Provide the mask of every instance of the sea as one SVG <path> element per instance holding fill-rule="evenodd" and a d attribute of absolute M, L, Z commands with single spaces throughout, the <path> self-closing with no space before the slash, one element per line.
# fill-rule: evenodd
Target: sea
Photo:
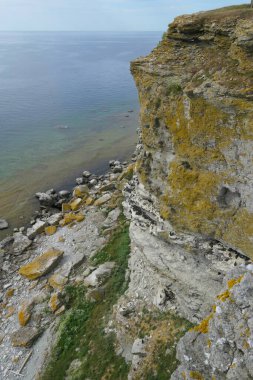
<path fill-rule="evenodd" d="M 136 132 L 139 121 L 139 107 L 137 90 L 130 72 L 130 61 L 138 57 L 147 55 L 162 38 L 162 32 L 4 32 L 0 32 L 0 217 L 8 220 L 11 228 L 25 224 L 38 205 L 34 197 L 35 192 L 53 188 L 57 190 L 73 186 L 75 179 L 84 170 L 90 170 L 100 174 L 107 169 L 108 159 L 129 159 L 136 142 Z"/>

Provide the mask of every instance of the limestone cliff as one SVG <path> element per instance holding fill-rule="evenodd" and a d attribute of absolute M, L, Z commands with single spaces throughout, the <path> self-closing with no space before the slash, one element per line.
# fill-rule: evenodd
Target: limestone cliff
<path fill-rule="evenodd" d="M 132 300 L 142 299 L 149 305 L 154 305 L 163 311 L 172 311 L 197 325 L 182 338 L 177 347 L 177 359 L 182 363 L 170 378 L 177 380 L 195 379 L 204 380 L 243 379 L 248 380 L 253 378 L 252 362 L 253 352 L 252 306 L 253 252 L 253 171 L 252 167 L 253 155 L 253 11 L 246 5 L 178 17 L 169 27 L 158 47 L 153 50 L 149 56 L 135 60 L 130 67 L 138 88 L 141 107 L 141 120 L 140 139 L 137 149 L 136 175 L 125 188 L 125 213 L 131 219 L 130 230 L 131 243 L 130 272 L 130 283 L 126 296 Z M 124 340 L 120 331 L 119 340 Z"/>
<path fill-rule="evenodd" d="M 138 176 L 147 191 L 151 193 L 162 218 L 170 223 L 176 231 L 186 231 L 219 240 L 247 256 L 253 259 L 253 171 L 252 166 L 253 130 L 253 13 L 249 8 L 230 8 L 179 17 L 172 23 L 159 46 L 147 57 L 138 59 L 132 63 L 131 69 L 138 87 L 141 106 L 141 132 L 143 148 L 137 163 Z"/>

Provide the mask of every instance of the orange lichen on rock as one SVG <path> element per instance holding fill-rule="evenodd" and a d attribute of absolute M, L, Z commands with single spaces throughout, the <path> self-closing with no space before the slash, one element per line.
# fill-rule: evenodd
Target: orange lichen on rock
<path fill-rule="evenodd" d="M 204 380 L 204 378 L 201 374 L 200 372 L 196 371 L 190 371 L 190 377 L 191 379 L 200 380 Z"/>
<path fill-rule="evenodd" d="M 70 203 L 71 209 L 73 211 L 77 211 L 80 207 L 82 203 L 82 199 L 80 198 L 76 198 L 75 200 Z"/>
<path fill-rule="evenodd" d="M 227 284 L 228 288 L 228 289 L 232 289 L 233 287 L 241 282 L 244 276 L 245 275 L 241 275 L 240 277 L 236 279 L 232 279 L 228 280 Z"/>
<path fill-rule="evenodd" d="M 19 274 L 29 279 L 30 280 L 34 280 L 42 276 L 47 273 L 56 266 L 58 262 L 61 258 L 64 252 L 60 250 L 52 248 L 40 256 L 34 259 L 32 262 L 27 264 L 23 266 L 19 269 Z"/>
<path fill-rule="evenodd" d="M 31 317 L 32 305 L 32 303 L 26 302 L 24 302 L 21 306 L 19 310 L 18 315 L 19 324 L 22 326 L 26 326 Z"/>
<path fill-rule="evenodd" d="M 59 308 L 61 305 L 62 304 L 58 293 L 53 293 L 49 301 L 49 306 L 52 311 L 52 312 L 56 312 Z"/>
<path fill-rule="evenodd" d="M 66 203 L 63 203 L 62 206 L 62 211 L 63 213 L 71 211 L 71 207 L 70 204 Z"/>
<path fill-rule="evenodd" d="M 80 222 L 84 220 L 85 218 L 85 216 L 81 213 L 76 214 L 72 213 L 67 213 L 69 214 L 65 214 L 63 219 L 60 222 L 60 224 L 62 227 L 71 223 L 76 222 L 74 221 Z"/>
<path fill-rule="evenodd" d="M 227 290 L 217 296 L 217 299 L 223 302 L 225 302 L 225 300 L 229 299 L 231 295 L 232 294 L 228 291 L 230 290 Z"/>
<path fill-rule="evenodd" d="M 57 226 L 52 225 L 52 226 L 45 227 L 45 234 L 49 236 L 53 235 L 55 234 L 57 230 Z"/>

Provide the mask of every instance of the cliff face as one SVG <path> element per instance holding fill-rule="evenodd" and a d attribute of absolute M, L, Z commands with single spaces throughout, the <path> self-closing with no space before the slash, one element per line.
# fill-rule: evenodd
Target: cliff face
<path fill-rule="evenodd" d="M 253 16 L 250 9 L 227 9 L 179 17 L 172 23 L 159 46 L 147 57 L 138 59 L 132 63 L 131 69 L 138 88 L 141 106 L 141 135 L 143 147 L 140 151 L 137 167 L 139 181 L 150 195 L 162 219 L 178 232 L 187 232 L 217 240 L 253 259 L 253 169 L 252 164 L 253 132 Z"/>

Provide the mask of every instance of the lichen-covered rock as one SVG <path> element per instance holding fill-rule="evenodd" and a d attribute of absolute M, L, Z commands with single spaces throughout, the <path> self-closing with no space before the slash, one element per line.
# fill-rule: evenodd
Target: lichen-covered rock
<path fill-rule="evenodd" d="M 30 319 L 31 318 L 31 314 L 33 306 L 33 301 L 26 301 L 21 304 L 21 305 L 18 312 L 18 316 L 19 324 L 22 326 L 26 326 L 26 325 Z"/>
<path fill-rule="evenodd" d="M 253 110 L 252 106 L 253 94 L 253 79 L 252 36 L 253 22 L 251 9 L 227 9 L 178 17 L 170 26 L 161 43 L 148 57 L 138 59 L 132 63 L 131 68 L 138 88 L 141 105 L 142 140 L 143 147 L 136 164 L 139 179 L 156 200 L 161 217 L 171 223 L 176 230 L 200 234 L 223 241 L 230 246 L 253 258 L 253 194 L 252 190 L 253 182 L 252 156 L 253 146 Z"/>
<path fill-rule="evenodd" d="M 52 294 L 49 301 L 49 304 L 48 304 L 53 313 L 54 313 L 60 308 L 62 304 L 59 293 L 57 292 L 56 292 Z"/>
<path fill-rule="evenodd" d="M 72 201 L 70 205 L 72 210 L 73 211 L 77 211 L 80 207 L 82 203 L 82 199 L 80 198 L 76 198 L 76 199 Z"/>
<path fill-rule="evenodd" d="M 29 279 L 30 280 L 34 280 L 46 274 L 56 266 L 64 253 L 63 251 L 56 249 L 52 248 L 40 256 L 36 258 L 30 263 L 27 264 L 23 266 L 19 269 L 19 274 Z"/>
<path fill-rule="evenodd" d="M 46 227 L 45 228 L 45 234 L 49 236 L 53 235 L 55 234 L 57 230 L 57 226 L 53 225 L 50 226 Z"/>
<path fill-rule="evenodd" d="M 253 270 L 242 267 L 232 271 L 224 280 L 224 288 L 222 293 L 218 295 L 215 303 L 209 315 L 183 337 L 179 343 L 177 349 L 177 358 L 182 363 L 172 377 L 173 380 L 180 380 L 196 378 L 201 379 L 217 379 L 222 380 L 228 379 L 233 380 L 242 379 L 247 380 L 252 379 L 253 373 L 252 368 L 253 344 Z"/>

